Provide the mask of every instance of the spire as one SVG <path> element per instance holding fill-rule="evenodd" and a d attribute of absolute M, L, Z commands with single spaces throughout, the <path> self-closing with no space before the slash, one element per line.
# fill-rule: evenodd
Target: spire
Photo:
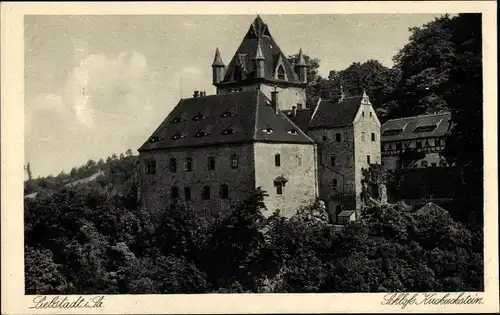
<path fill-rule="evenodd" d="M 362 103 L 367 104 L 371 104 L 369 98 L 369 97 L 364 89 L 363 90 L 362 99 Z"/>
<path fill-rule="evenodd" d="M 254 60 L 265 60 L 265 58 L 262 52 L 261 46 L 261 42 L 259 38 L 257 45 L 257 47 L 255 55 Z"/>
<path fill-rule="evenodd" d="M 301 48 L 299 51 L 298 60 L 298 61 L 296 65 L 297 66 L 307 66 L 307 64 L 303 55 L 302 50 Z"/>
<path fill-rule="evenodd" d="M 219 66 L 225 66 L 220 55 L 219 49 L 217 47 L 216 50 L 214 60 L 212 66 L 212 67 Z"/>

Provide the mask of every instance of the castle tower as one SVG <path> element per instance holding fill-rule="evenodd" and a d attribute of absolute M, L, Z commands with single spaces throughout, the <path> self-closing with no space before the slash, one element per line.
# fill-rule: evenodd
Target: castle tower
<path fill-rule="evenodd" d="M 220 55 L 219 49 L 217 48 L 215 53 L 214 60 L 212 66 L 213 81 L 213 85 L 217 86 L 223 79 L 224 78 L 225 66 Z"/>
<path fill-rule="evenodd" d="M 255 55 L 253 59 L 255 62 L 256 72 L 255 77 L 260 79 L 265 78 L 265 58 L 262 52 L 261 45 L 260 41 L 258 41 L 257 48 Z"/>
<path fill-rule="evenodd" d="M 295 72 L 294 67 L 280 48 L 273 38 L 267 25 L 258 15 L 251 24 L 245 36 L 225 69 L 223 79 L 219 79 L 222 72 L 222 64 L 217 51 L 214 63 L 214 84 L 217 89 L 217 94 L 227 94 L 242 91 L 248 91 L 261 90 L 270 100 L 271 94 L 275 87 L 279 93 L 279 107 L 284 110 L 305 107 L 306 101 L 307 73 L 307 64 L 302 56 L 301 60 L 297 66 L 298 73 Z"/>
<path fill-rule="evenodd" d="M 294 69 L 301 83 L 307 83 L 307 72 L 308 66 L 304 58 L 302 51 L 302 49 L 300 49 L 297 62 L 295 65 Z"/>

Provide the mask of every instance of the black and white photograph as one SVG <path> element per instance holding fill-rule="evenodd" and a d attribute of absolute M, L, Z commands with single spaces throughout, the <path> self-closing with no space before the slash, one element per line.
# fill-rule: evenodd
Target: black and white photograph
<path fill-rule="evenodd" d="M 486 157 L 496 136 L 496 115 L 486 114 L 485 86 L 496 88 L 496 76 L 485 82 L 485 47 L 496 44 L 484 30 L 485 13 L 477 9 L 461 12 L 443 5 L 441 9 L 427 13 L 286 13 L 249 10 L 245 13 L 177 14 L 134 14 L 132 9 L 128 14 L 27 14 L 22 17 L 22 104 L 2 104 L 2 125 L 4 121 L 4 107 L 19 106 L 24 124 L 16 163 L 24 178 L 15 182 L 24 185 L 19 216 L 19 264 L 23 266 L 21 287 L 29 311 L 104 311 L 114 296 L 126 295 L 131 301 L 144 295 L 198 297 L 246 295 L 259 296 L 330 293 L 377 294 L 376 307 L 387 312 L 455 307 L 469 310 L 489 304 L 488 310 L 498 311 L 498 302 L 485 297 L 487 289 L 498 298 L 498 269 L 492 278 L 485 273 L 485 264 L 495 259 L 498 268 L 498 247 L 485 252 L 485 242 L 498 235 L 498 199 L 495 191 L 486 192 L 485 179 L 497 172 L 498 162 Z M 494 132 L 485 137 L 485 118 Z M 6 204 L 2 203 L 2 228 L 5 224 Z M 485 223 L 494 224 L 486 238 Z M 15 152 L 2 146 L 2 155 Z M 2 201 L 6 183 L 2 175 Z M 213 9 L 226 3 L 211 3 Z M 229 312 L 222 304 L 219 312 Z M 201 3 L 184 4 L 189 8 Z"/>

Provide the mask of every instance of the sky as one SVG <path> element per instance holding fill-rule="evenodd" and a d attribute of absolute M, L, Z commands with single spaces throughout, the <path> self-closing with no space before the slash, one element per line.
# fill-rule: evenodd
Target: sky
<path fill-rule="evenodd" d="M 181 97 L 191 97 L 194 90 L 204 90 L 208 95 L 216 93 L 211 83 L 211 65 L 216 47 L 227 65 L 256 15 L 144 16 L 82 16 L 25 16 L 25 164 L 29 162 L 34 176 L 56 175 L 62 171 L 68 172 L 73 167 L 85 164 L 87 160 L 105 158 L 114 153 L 119 154 L 130 148 L 137 155 L 137 150 L 176 105 Z M 286 55 L 296 54 L 301 47 L 304 53 L 320 60 L 320 74 L 327 77 L 330 70 L 343 70 L 352 63 L 375 59 L 389 67 L 393 65 L 392 58 L 408 41 L 410 27 L 421 26 L 439 15 L 419 14 L 359 15 L 261 15 L 278 45 Z"/>

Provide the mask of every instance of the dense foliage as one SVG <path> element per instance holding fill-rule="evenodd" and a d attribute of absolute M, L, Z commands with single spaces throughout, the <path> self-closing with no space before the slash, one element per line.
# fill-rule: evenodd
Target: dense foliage
<path fill-rule="evenodd" d="M 360 222 L 346 226 L 342 232 L 335 232 L 322 205 L 318 203 L 302 208 L 292 218 L 285 218 L 277 214 L 267 214 L 263 200 L 264 192 L 257 190 L 254 197 L 236 204 L 232 210 L 208 220 L 177 205 L 167 205 L 158 221 L 152 221 L 147 212 L 139 209 L 134 201 L 137 196 L 132 190 L 125 194 L 113 194 L 96 189 L 91 186 L 63 188 L 47 197 L 25 200 L 25 265 L 27 294 L 165 293 L 238 292 L 344 292 L 481 290 L 483 286 L 482 273 L 482 247 L 479 236 L 475 235 L 460 223 L 454 221 L 446 211 L 431 205 L 417 212 L 402 205 L 373 207 L 365 211 Z M 110 176 L 109 182 L 116 181 Z"/>

